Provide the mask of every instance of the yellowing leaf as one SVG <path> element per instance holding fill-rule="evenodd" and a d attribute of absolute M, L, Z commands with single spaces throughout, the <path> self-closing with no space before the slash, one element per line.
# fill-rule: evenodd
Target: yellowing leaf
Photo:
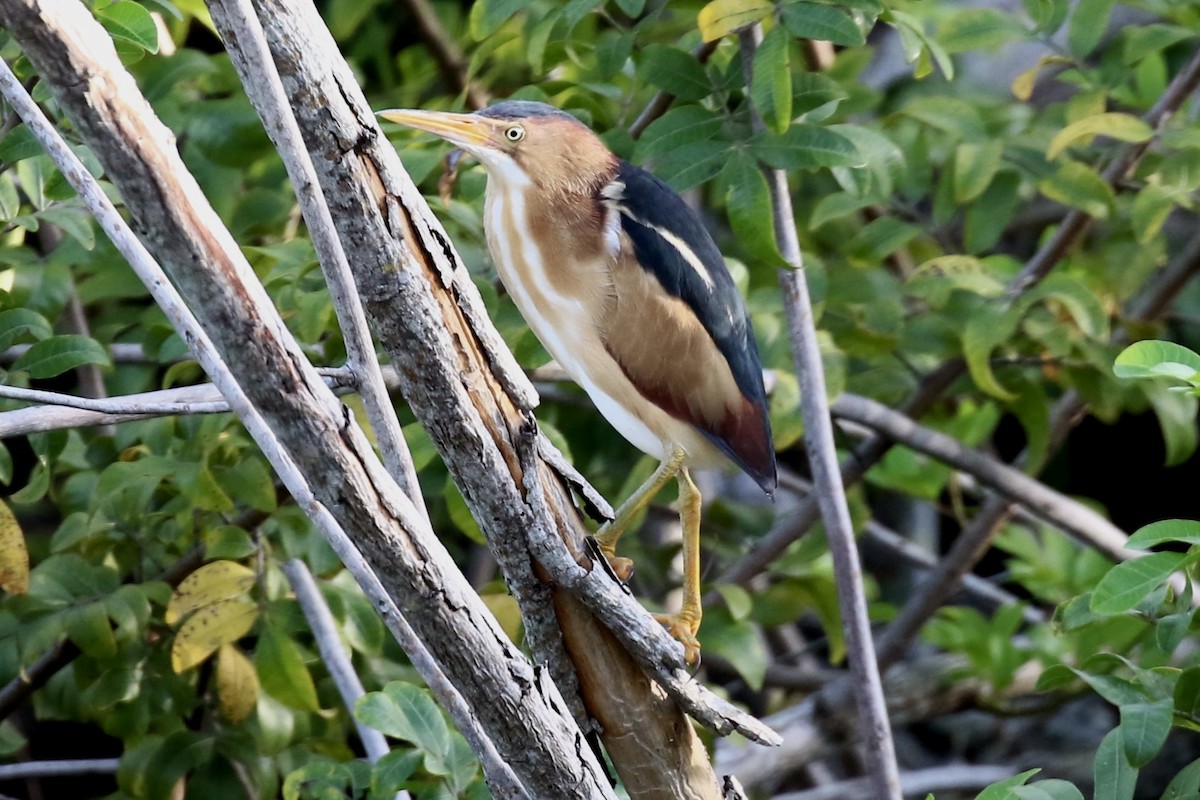
<path fill-rule="evenodd" d="M 490 593 L 480 596 L 484 603 L 496 618 L 500 625 L 511 641 L 520 643 L 522 627 L 522 619 L 515 599 L 507 593 Z"/>
<path fill-rule="evenodd" d="M 1049 64 L 1063 63 L 1067 64 L 1072 63 L 1070 59 L 1060 56 L 1042 55 L 1034 66 L 1017 76 L 1011 84 L 1011 91 L 1015 98 L 1023 102 L 1029 101 L 1038 77 L 1043 67 Z"/>
<path fill-rule="evenodd" d="M 248 633 L 258 616 L 258 606 L 240 599 L 218 601 L 200 608 L 185 621 L 176 635 L 172 649 L 172 666 L 176 673 L 180 673 L 201 663 L 220 647 L 235 641 Z"/>
<path fill-rule="evenodd" d="M 216 680 L 219 708 L 223 716 L 230 721 L 236 723 L 243 721 L 252 713 L 256 705 L 259 692 L 259 682 L 256 670 L 248 658 L 239 650 L 231 644 L 221 645 L 217 661 Z"/>
<path fill-rule="evenodd" d="M 165 615 L 165 622 L 173 624 L 191 612 L 211 604 L 245 595 L 255 582 L 256 576 L 252 570 L 234 561 L 222 560 L 204 565 L 187 577 L 174 592 Z"/>
<path fill-rule="evenodd" d="M 712 0 L 700 10 L 697 23 L 704 41 L 714 41 L 732 33 L 746 26 L 766 19 L 773 11 L 773 5 L 767 0 Z"/>
<path fill-rule="evenodd" d="M 28 552 L 21 528 L 12 511 L 6 503 L 0 501 L 0 590 L 13 594 L 27 594 L 29 587 L 29 577 L 30 569 Z"/>
<path fill-rule="evenodd" d="M 1079 139 L 1095 135 L 1101 135 L 1127 142 L 1144 142 L 1153 135 L 1153 129 L 1146 123 L 1132 115 L 1120 113 L 1101 113 L 1080 120 L 1064 128 L 1052 140 L 1047 150 L 1046 159 L 1053 159 L 1071 144 Z"/>

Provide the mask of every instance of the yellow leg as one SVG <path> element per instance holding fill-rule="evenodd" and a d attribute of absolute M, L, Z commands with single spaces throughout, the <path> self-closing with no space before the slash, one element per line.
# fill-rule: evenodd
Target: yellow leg
<path fill-rule="evenodd" d="M 658 467 L 648 480 L 631 495 L 616 511 L 614 519 L 603 525 L 597 532 L 595 537 L 600 548 L 611 561 L 614 559 L 617 541 L 629 526 L 631 522 L 650 502 L 653 498 L 681 469 L 685 454 L 681 448 L 673 447 L 668 456 Z"/>
<path fill-rule="evenodd" d="M 692 480 L 686 467 L 681 467 L 678 472 L 679 494 L 679 508 L 683 537 L 683 600 L 679 613 L 655 616 L 667 627 L 672 636 L 683 644 L 687 663 L 693 665 L 699 664 L 700 648 L 696 635 L 699 629 L 702 616 L 699 534 L 702 504 L 700 493 Z"/>

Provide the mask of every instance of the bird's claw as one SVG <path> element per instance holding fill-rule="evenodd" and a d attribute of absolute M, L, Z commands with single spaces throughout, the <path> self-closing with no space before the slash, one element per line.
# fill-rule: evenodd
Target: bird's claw
<path fill-rule="evenodd" d="M 628 583 L 634 572 L 634 563 L 632 559 L 605 553 L 605 557 L 612 573 L 623 583 Z"/>
<path fill-rule="evenodd" d="M 680 614 L 655 614 L 654 618 L 667 629 L 668 633 L 683 645 L 685 662 L 692 668 L 699 668 L 701 658 L 700 645 L 696 636 L 699 628 L 699 623 L 686 618 Z"/>

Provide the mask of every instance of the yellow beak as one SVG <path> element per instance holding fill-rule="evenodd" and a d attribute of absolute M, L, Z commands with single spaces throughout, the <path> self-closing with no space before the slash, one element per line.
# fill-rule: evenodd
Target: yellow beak
<path fill-rule="evenodd" d="M 390 109 L 377 112 L 377 116 L 385 120 L 432 133 L 470 152 L 488 146 L 490 140 L 488 127 L 473 114 L 467 114 L 401 109 Z"/>

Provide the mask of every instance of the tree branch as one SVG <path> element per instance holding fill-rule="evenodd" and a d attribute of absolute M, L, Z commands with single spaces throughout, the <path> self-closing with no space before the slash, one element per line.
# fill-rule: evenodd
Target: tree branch
<path fill-rule="evenodd" d="M 923 798 L 933 793 L 946 792 L 976 791 L 994 783 L 1013 776 L 1017 771 L 1014 767 L 1001 765 L 951 765 L 900 773 L 901 792 L 906 797 Z M 862 797 L 871 790 L 870 782 L 865 779 L 840 782 L 805 791 L 789 792 L 776 795 L 772 800 L 841 800 L 845 798 Z"/>
<path fill-rule="evenodd" d="M 1125 549 L 1126 534 L 1098 513 L 1054 490 L 1024 473 L 965 445 L 952 437 L 922 426 L 906 416 L 880 403 L 858 395 L 843 394 L 832 405 L 834 416 L 862 424 L 895 441 L 971 475 L 1012 502 L 1023 505 L 1044 521 L 1072 535 L 1116 560 L 1128 560 L 1145 554 Z"/>
<path fill-rule="evenodd" d="M 612 797 L 598 765 L 577 742 L 580 736 L 572 721 L 561 714 L 561 701 L 511 646 L 412 504 L 377 463 L 367 441 L 294 344 L 248 264 L 182 164 L 168 132 L 154 116 L 100 26 L 75 3 L 64 0 L 6 0 L 0 4 L 0 21 L 19 43 L 121 191 L 137 225 L 194 302 L 230 371 L 248 378 L 243 390 L 192 340 L 188 342 L 266 452 L 276 435 L 288 450 L 267 455 L 300 503 L 326 534 L 342 526 L 352 531 L 400 606 L 410 613 L 423 639 L 476 710 L 493 740 L 509 745 L 502 754 L 524 780 L 534 779 L 561 797 Z M 85 172 L 68 164 L 63 173 L 78 186 Z M 162 277 L 146 276 L 152 293 L 162 289 Z"/>
<path fill-rule="evenodd" d="M 448 238 L 401 167 L 395 152 L 380 133 L 346 63 L 339 57 L 315 11 L 278 0 L 259 0 L 257 4 L 276 61 L 290 65 L 283 79 L 330 204 L 375 331 L 397 369 L 410 407 L 428 430 L 485 534 L 530 627 L 530 611 L 540 613 L 539 596 L 549 597 L 550 589 L 534 576 L 528 536 L 537 527 L 565 541 L 578 569 L 592 569 L 583 541 L 585 531 L 559 473 L 541 459 L 531 485 L 520 466 L 515 443 L 536 396 L 483 313 L 478 293 Z M 676 707 L 641 702 L 658 691 L 604 626 L 619 626 L 611 608 L 588 610 L 562 589 L 553 590 L 554 607 L 590 713 L 609 712 L 602 737 L 611 754 L 623 735 L 654 738 L 657 746 L 612 758 L 632 798 L 674 797 L 661 782 L 669 774 L 698 797 L 719 798 L 719 789 L 701 745 Z M 678 646 L 668 639 L 655 662 L 683 668 Z M 634 630 L 654 630 L 659 626 L 640 608 L 631 621 Z M 561 588 L 563 577 L 548 569 L 540 574 Z"/>
<path fill-rule="evenodd" d="M 775 233 L 783 259 L 793 268 L 778 271 L 790 341 L 801 392 L 801 409 L 804 421 L 804 439 L 834 567 L 839 606 L 861 724 L 864 729 L 866 758 L 873 794 L 881 800 L 900 797 L 898 770 L 891 731 L 875 656 L 858 552 L 835 448 L 822 361 L 786 176 L 782 170 L 763 168 L 770 191 Z M 761 26 L 757 24 L 739 34 L 747 87 L 751 85 L 754 54 L 762 38 Z M 752 127 L 757 131 L 765 131 L 765 123 L 752 108 Z"/>

